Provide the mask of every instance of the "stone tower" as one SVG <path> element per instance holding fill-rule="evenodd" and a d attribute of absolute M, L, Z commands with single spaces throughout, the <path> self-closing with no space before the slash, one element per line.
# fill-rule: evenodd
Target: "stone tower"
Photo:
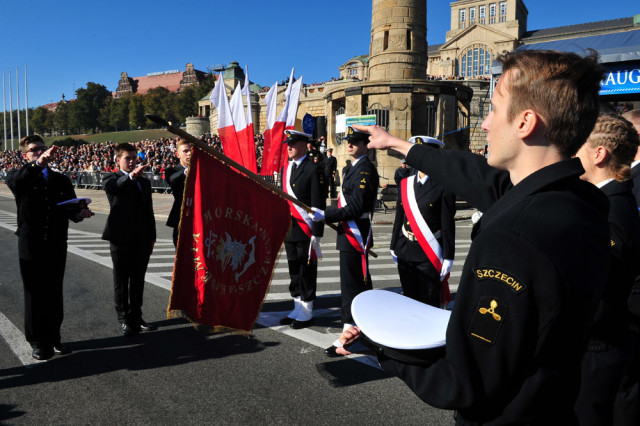
<path fill-rule="evenodd" d="M 426 21 L 427 5 L 426 0 L 372 0 L 372 13 L 371 38 L 369 64 L 369 81 L 415 79 L 422 79 L 426 78 L 427 58 Z"/>

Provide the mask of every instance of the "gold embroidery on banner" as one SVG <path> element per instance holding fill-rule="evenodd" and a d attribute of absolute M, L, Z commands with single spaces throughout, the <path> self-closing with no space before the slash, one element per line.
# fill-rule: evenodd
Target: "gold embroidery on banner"
<path fill-rule="evenodd" d="M 499 314 L 495 313 L 495 309 L 498 307 L 498 303 L 494 300 L 492 300 L 490 304 L 490 308 L 489 309 L 485 308 L 480 308 L 479 310 L 480 314 L 485 314 L 490 313 L 493 317 L 493 319 L 499 322 L 501 321 L 501 317 Z"/>

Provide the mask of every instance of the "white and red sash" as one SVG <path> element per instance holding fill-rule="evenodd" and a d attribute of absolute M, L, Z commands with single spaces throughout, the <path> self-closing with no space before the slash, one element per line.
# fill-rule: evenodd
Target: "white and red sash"
<path fill-rule="evenodd" d="M 441 272 L 443 259 L 441 247 L 422 215 L 418 205 L 414 188 L 417 175 L 413 175 L 402 180 L 401 185 L 402 200 L 405 214 L 410 224 L 413 233 L 428 258 L 439 273 Z M 442 287 L 442 302 L 446 303 L 451 300 L 451 296 L 448 281 L 450 273 L 445 278 L 441 283 Z"/>
<path fill-rule="evenodd" d="M 300 207 L 290 201 L 288 201 L 292 217 L 298 224 L 305 234 L 310 238 L 312 237 L 312 226 L 313 222 L 310 216 Z M 283 181 L 283 188 L 287 194 L 297 199 L 297 197 L 293 191 L 290 182 L 292 169 L 291 165 L 294 161 L 290 161 L 284 166 Z M 318 245 L 317 251 L 310 243 L 308 255 L 308 260 L 314 260 L 323 257 Z"/>
<path fill-rule="evenodd" d="M 369 231 L 365 242 L 355 220 L 350 220 L 342 223 L 347 239 L 354 249 L 361 254 L 362 264 L 362 270 L 365 283 L 367 279 L 368 261 L 367 252 L 371 245 L 372 239 L 373 209 L 374 211 L 375 203 L 369 215 L 370 222 Z M 338 201 L 338 208 L 341 208 L 347 205 L 347 202 L 342 191 L 341 190 Z"/>

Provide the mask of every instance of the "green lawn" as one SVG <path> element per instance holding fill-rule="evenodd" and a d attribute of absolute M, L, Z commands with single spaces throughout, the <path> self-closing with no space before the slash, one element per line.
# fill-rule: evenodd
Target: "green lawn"
<path fill-rule="evenodd" d="M 139 142 L 147 139 L 152 140 L 156 140 L 162 137 L 168 138 L 176 136 L 164 129 L 154 129 L 152 130 L 140 130 L 89 134 L 67 135 L 63 136 L 49 137 L 45 138 L 45 143 L 49 145 L 57 140 L 65 139 L 70 137 L 74 139 L 81 139 L 93 143 L 102 143 L 110 141 L 115 143 L 132 142 Z"/>

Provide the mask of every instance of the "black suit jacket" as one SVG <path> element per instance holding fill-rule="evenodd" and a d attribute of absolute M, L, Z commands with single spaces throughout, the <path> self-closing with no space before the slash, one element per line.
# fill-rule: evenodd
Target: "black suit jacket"
<path fill-rule="evenodd" d="M 179 225 L 182 201 L 183 199 L 184 185 L 186 178 L 185 169 L 181 164 L 176 167 L 169 168 L 165 170 L 165 181 L 171 188 L 174 199 L 174 201 L 167 220 L 166 225 L 170 227 L 177 228 Z"/>
<path fill-rule="evenodd" d="M 321 168 L 307 156 L 296 170 L 291 172 L 290 184 L 294 193 L 296 198 L 308 206 L 324 210 L 326 206 L 325 189 L 324 179 Z M 292 242 L 296 242 L 308 240 L 307 236 L 293 217 L 291 228 L 284 241 Z M 322 222 L 314 222 L 312 226 L 312 234 L 317 237 L 323 237 L 324 225 Z"/>
<path fill-rule="evenodd" d="M 455 253 L 455 195 L 429 177 L 423 186 L 416 188 L 416 198 L 420 213 L 425 220 L 431 231 L 434 235 L 440 230 L 441 236 L 437 239 L 442 249 L 443 258 L 453 260 Z M 390 247 L 399 259 L 408 262 L 422 262 L 429 261 L 427 256 L 421 247 L 418 241 L 409 241 L 402 232 L 403 225 L 408 232 L 413 232 L 408 220 L 402 200 L 401 186 L 398 186 L 398 202 Z"/>
<path fill-rule="evenodd" d="M 69 219 L 75 222 L 81 221 L 76 216 L 79 211 L 77 206 L 68 207 L 58 206 L 59 203 L 76 197 L 71 181 L 65 176 L 48 168 L 48 180 L 42 174 L 43 168 L 33 162 L 27 164 L 20 169 L 10 172 L 7 177 L 7 184 L 15 196 L 18 213 L 18 228 L 16 232 L 19 238 L 19 258 L 27 260 L 31 260 L 41 254 L 44 246 L 50 247 L 55 244 L 66 245 Z"/>
<path fill-rule="evenodd" d="M 327 222 L 345 222 L 351 220 L 355 221 L 363 237 L 363 243 L 368 234 L 371 223 L 369 218 L 363 218 L 363 215 L 372 211 L 375 207 L 379 182 L 379 176 L 375 166 L 366 155 L 359 159 L 357 163 L 350 168 L 343 178 L 342 187 L 342 191 L 348 204 L 340 209 L 335 206 L 329 206 L 325 213 L 325 218 Z M 349 242 L 342 226 L 339 226 L 336 244 L 336 249 L 343 251 L 356 251 Z"/>
<path fill-rule="evenodd" d="M 156 238 L 155 220 L 153 211 L 150 181 L 142 176 L 132 180 L 121 171 L 110 173 L 103 177 L 103 187 L 106 193 L 110 206 L 110 212 L 101 238 L 115 244 L 155 242 Z"/>

